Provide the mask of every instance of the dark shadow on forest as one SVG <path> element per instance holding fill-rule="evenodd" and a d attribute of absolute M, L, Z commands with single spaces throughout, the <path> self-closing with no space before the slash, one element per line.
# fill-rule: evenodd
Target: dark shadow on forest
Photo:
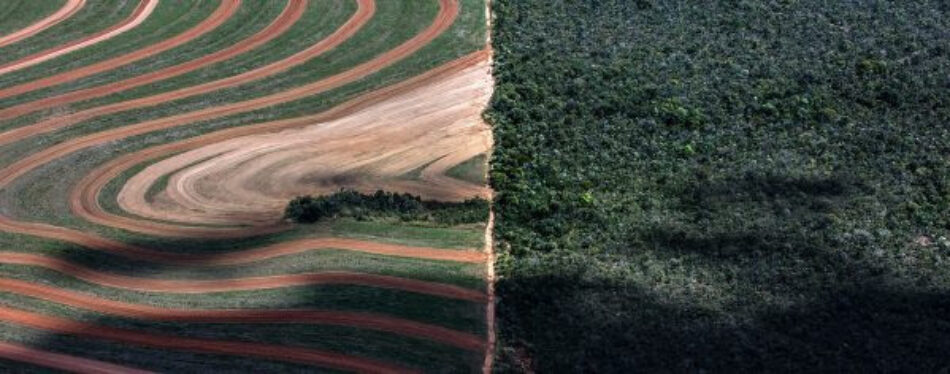
<path fill-rule="evenodd" d="M 831 216 L 846 203 L 868 192 L 859 179 L 845 177 L 815 178 L 746 176 L 717 183 L 700 183 L 682 194 L 684 218 L 670 220 L 631 234 L 630 247 L 620 256 L 593 262 L 586 257 L 540 256 L 520 260 L 520 277 L 503 278 L 498 284 L 499 294 L 522 297 L 500 300 L 500 320 L 512 322 L 501 330 L 526 339 L 522 341 L 503 341 L 500 372 L 520 372 L 530 366 L 539 373 L 558 372 L 628 373 L 633 372 L 735 373 L 786 372 L 876 372 L 947 373 L 950 367 L 950 293 L 890 278 L 889 263 L 855 258 L 849 244 L 836 241 Z M 662 284 L 682 273 L 658 274 L 656 279 L 617 274 L 607 269 L 609 262 L 642 270 L 638 262 L 648 257 L 727 275 L 723 292 L 712 297 L 725 301 L 713 308 L 688 296 L 669 294 Z M 762 300 L 762 295 L 774 296 L 777 300 Z"/>

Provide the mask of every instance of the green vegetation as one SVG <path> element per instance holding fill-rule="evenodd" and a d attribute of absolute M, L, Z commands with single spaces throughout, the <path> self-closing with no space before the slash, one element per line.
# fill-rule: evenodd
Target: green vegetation
<path fill-rule="evenodd" d="M 947 369 L 946 347 L 950 344 L 950 239 L 950 79 L 950 9 L 945 1 L 577 1 L 495 0 L 496 93 L 488 115 L 497 136 L 491 178 L 497 197 L 499 264 L 500 371 L 519 371 L 530 365 L 539 372 L 933 372 Z"/>
<path fill-rule="evenodd" d="M 392 84 L 484 47 L 484 3 L 480 0 L 464 0 L 459 20 L 433 44 L 371 76 L 318 95 L 251 112 L 114 141 L 71 154 L 27 174 L 0 190 L 0 214 L 22 220 L 53 224 L 102 235 L 134 246 L 179 253 L 219 253 L 246 250 L 296 239 L 332 236 L 455 250 L 481 249 L 484 236 L 484 217 L 476 223 L 449 226 L 434 223 L 444 211 L 458 216 L 460 212 L 436 207 L 431 222 L 403 222 L 397 218 L 376 217 L 365 222 L 344 216 L 311 225 L 299 225 L 285 232 L 249 238 L 222 240 L 156 237 L 93 224 L 71 214 L 67 199 L 78 180 L 97 166 L 122 154 L 227 128 L 318 113 L 373 89 Z M 18 279 L 125 302 L 181 308 L 313 308 L 382 314 L 441 326 L 478 335 L 485 335 L 485 303 L 432 296 L 382 287 L 334 284 L 250 291 L 185 294 L 134 291 L 100 286 L 40 267 L 1 264 L 0 277 Z M 207 280 L 319 272 L 348 271 L 443 283 L 483 292 L 485 272 L 483 265 L 377 255 L 326 248 L 241 265 L 204 268 L 153 264 L 63 242 L 0 232 L 0 246 L 5 251 L 45 255 L 112 274 L 159 279 Z M 376 16 L 350 40 L 335 49 L 300 66 L 240 87 L 146 108 L 96 118 L 71 127 L 0 147 L 0 168 L 54 144 L 93 133 L 185 112 L 267 95 L 343 72 L 404 42 L 433 21 L 437 8 L 435 0 L 379 1 Z M 187 324 L 156 323 L 118 318 L 4 293 L 0 305 L 104 325 L 128 327 L 143 331 L 324 348 L 379 359 L 435 372 L 465 372 L 480 367 L 482 352 L 462 351 L 445 344 L 370 330 L 330 326 Z M 58 114 L 198 84 L 243 72 L 291 55 L 329 35 L 356 10 L 353 1 L 314 0 L 301 22 L 285 35 L 245 55 L 185 75 L 112 95 L 3 122 L 3 130 L 21 126 Z M 245 371 L 249 368 L 265 372 L 304 371 L 302 367 L 246 358 L 176 352 L 49 333 L 11 324 L 0 324 L 0 340 L 24 343 L 36 348 L 162 371 L 195 371 L 207 366 L 218 371 Z M 259 30 L 274 18 L 284 2 L 245 1 L 237 16 L 219 29 L 181 47 L 114 71 L 4 100 L 1 107 L 130 77 L 220 50 Z M 109 182 L 99 199 L 104 209 L 120 214 L 114 196 L 128 178 L 155 160 L 149 160 Z M 99 47 L 119 53 L 136 34 L 130 32 Z M 190 1 L 181 5 L 211 8 L 218 3 Z M 487 214 L 487 202 L 481 201 L 481 217 Z"/>
<path fill-rule="evenodd" d="M 43 1 L 21 0 L 9 0 L 0 3 L 0 36 L 8 35 L 26 27 L 50 15 L 61 8 L 65 4 L 66 0 L 53 0 Z"/>
<path fill-rule="evenodd" d="M 319 196 L 301 196 L 290 201 L 285 211 L 285 218 L 300 223 L 313 223 L 334 218 L 347 217 L 362 220 L 395 217 L 402 221 L 431 222 L 442 225 L 454 225 L 479 223 L 488 221 L 489 203 L 486 199 L 475 198 L 460 202 L 423 201 L 420 197 L 406 193 L 400 194 L 379 190 L 372 194 L 363 194 L 357 191 L 344 189 L 331 195 Z"/>
<path fill-rule="evenodd" d="M 121 22 L 131 15 L 139 2 L 135 1 L 113 0 L 102 0 L 100 1 L 89 1 L 77 12 L 67 19 L 37 34 L 13 44 L 0 48 L 0 64 L 7 64 L 33 54 L 77 40 L 90 36 Z"/>
<path fill-rule="evenodd" d="M 449 169 L 446 173 L 447 176 L 475 184 L 483 185 L 488 182 L 486 176 L 487 156 L 483 154 L 474 157 L 464 162 Z"/>
<path fill-rule="evenodd" d="M 0 75 L 0 87 L 7 87 L 32 81 L 126 54 L 152 45 L 175 36 L 191 28 L 206 19 L 218 7 L 219 1 L 213 2 L 195 2 L 187 4 L 168 2 L 159 2 L 152 14 L 136 27 L 105 41 L 78 50 L 48 61 L 20 70 L 13 74 Z"/>
<path fill-rule="evenodd" d="M 15 216 L 95 232 L 122 240 L 152 244 L 159 248 L 178 248 L 178 243 L 173 240 L 152 238 L 128 232 L 103 227 L 79 220 L 70 214 L 66 199 L 72 186 L 92 168 L 120 154 L 203 134 L 215 130 L 316 113 L 327 109 L 363 93 L 407 78 L 483 47 L 485 26 L 482 0 L 463 0 L 461 13 L 453 26 L 441 36 L 415 54 L 367 78 L 322 94 L 260 110 L 133 137 L 99 147 L 92 148 L 67 156 L 21 178 L 0 192 L 0 201 L 4 201 L 8 213 Z M 136 122 L 178 113 L 189 108 L 169 104 L 156 107 L 120 113 L 85 122 L 59 131 L 0 147 L 0 165 L 4 165 L 33 153 L 49 144 L 60 142 L 87 134 Z M 394 24 L 415 22 L 427 24 L 435 14 L 435 3 L 430 11 L 421 12 L 406 2 L 379 2 L 377 15 L 370 23 L 383 23 L 379 26 L 368 25 L 352 39 L 337 49 L 351 48 L 363 51 L 368 48 L 365 39 L 372 40 L 375 50 L 366 54 L 375 54 L 404 40 L 395 35 L 381 41 L 377 28 L 392 29 Z M 299 71 L 293 76 L 275 78 L 283 89 L 321 78 L 326 74 L 338 72 L 326 68 L 343 69 L 353 64 L 328 54 L 307 63 L 313 71 Z M 202 96 L 202 107 L 220 104 L 217 93 Z M 247 98 L 255 95 L 256 84 L 241 90 Z M 363 40 L 363 44 L 356 48 L 357 39 Z M 340 55 L 349 59 L 344 49 Z"/>
<path fill-rule="evenodd" d="M 355 11 L 356 5 L 351 1 L 312 0 L 301 19 L 282 35 L 264 45 L 223 62 L 211 65 L 179 77 L 172 78 L 108 96 L 75 103 L 55 110 L 68 112 L 168 91 L 232 75 L 265 65 L 281 59 L 321 40 L 345 22 Z M 245 1 L 234 15 L 222 25 L 199 38 L 173 49 L 128 65 L 118 70 L 112 70 L 78 80 L 0 100 L 0 105 L 9 106 L 76 90 L 123 80 L 195 59 L 229 47 L 259 32 L 273 22 L 286 6 L 281 1 Z M 51 110 L 16 119 L 15 124 L 27 124 L 48 116 Z"/>
<path fill-rule="evenodd" d="M 132 330 L 147 334 L 161 334 L 182 337 L 227 341 L 239 336 L 241 341 L 324 350 L 402 364 L 411 367 L 423 367 L 435 372 L 464 372 L 467 368 L 476 367 L 479 357 L 463 349 L 428 340 L 372 330 L 341 326 L 315 324 L 283 323 L 264 324 L 157 322 L 118 317 L 83 310 L 21 296 L 5 294 L 0 296 L 0 305 L 56 317 L 110 327 Z"/>

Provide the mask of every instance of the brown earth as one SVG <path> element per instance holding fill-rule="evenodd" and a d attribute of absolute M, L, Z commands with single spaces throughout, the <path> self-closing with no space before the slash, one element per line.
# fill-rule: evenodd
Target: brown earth
<path fill-rule="evenodd" d="M 121 22 L 107 29 L 93 35 L 56 47 L 40 52 L 0 66 L 0 75 L 27 68 L 69 53 L 113 38 L 138 26 L 148 18 L 154 10 L 158 3 L 158 0 L 142 0 L 140 4 L 128 18 Z"/>
<path fill-rule="evenodd" d="M 448 298 L 470 301 L 485 301 L 485 294 L 479 291 L 451 285 L 388 276 L 350 272 L 327 272 L 294 274 L 257 277 L 205 280 L 174 280 L 141 278 L 111 274 L 99 271 L 56 258 L 24 253 L 0 252 L 0 263 L 42 267 L 54 271 L 97 285 L 136 291 L 181 294 L 192 294 L 271 289 L 322 284 L 336 284 L 359 285 L 393 289 Z"/>
<path fill-rule="evenodd" d="M 230 59 L 259 47 L 282 35 L 294 25 L 302 16 L 306 10 L 308 0 L 295 0 L 289 2 L 281 15 L 267 27 L 254 35 L 227 48 L 177 65 L 164 68 L 121 81 L 84 89 L 29 102 L 0 110 L 0 120 L 6 120 L 41 110 L 65 105 L 76 102 L 105 96 L 188 73 L 213 64 Z"/>

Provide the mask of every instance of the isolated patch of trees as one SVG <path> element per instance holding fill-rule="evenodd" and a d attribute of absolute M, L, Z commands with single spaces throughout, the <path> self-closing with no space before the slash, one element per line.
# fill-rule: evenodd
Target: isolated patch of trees
<path fill-rule="evenodd" d="M 380 190 L 373 194 L 365 194 L 351 190 L 342 190 L 334 194 L 322 196 L 303 196 L 293 199 L 285 209 L 285 218 L 300 223 L 314 223 L 328 219 L 344 217 L 365 220 L 383 218 L 395 218 L 405 221 L 422 221 L 445 225 L 454 225 L 486 222 L 489 214 L 489 203 L 486 199 L 475 198 L 460 202 L 425 201 L 418 196 L 388 192 Z"/>
<path fill-rule="evenodd" d="M 496 136 L 491 182 L 496 192 L 500 352 L 498 371 L 521 371 L 528 364 L 539 372 L 783 372 L 866 371 L 929 372 L 946 370 L 946 347 L 950 346 L 950 69 L 950 7 L 946 1 L 693 0 L 639 1 L 494 0 L 495 92 L 488 115 Z"/>

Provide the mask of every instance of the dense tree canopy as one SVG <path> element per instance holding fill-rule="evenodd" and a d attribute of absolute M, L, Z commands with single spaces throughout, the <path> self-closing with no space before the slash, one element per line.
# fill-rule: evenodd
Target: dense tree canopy
<path fill-rule="evenodd" d="M 496 92 L 488 116 L 494 127 L 497 146 L 492 162 L 492 184 L 497 192 L 501 358 L 498 370 L 625 372 L 638 371 L 936 371 L 947 368 L 946 352 L 950 342 L 950 153 L 950 6 L 947 1 L 843 1 L 795 0 L 639 1 L 496 0 L 495 5 Z"/>

